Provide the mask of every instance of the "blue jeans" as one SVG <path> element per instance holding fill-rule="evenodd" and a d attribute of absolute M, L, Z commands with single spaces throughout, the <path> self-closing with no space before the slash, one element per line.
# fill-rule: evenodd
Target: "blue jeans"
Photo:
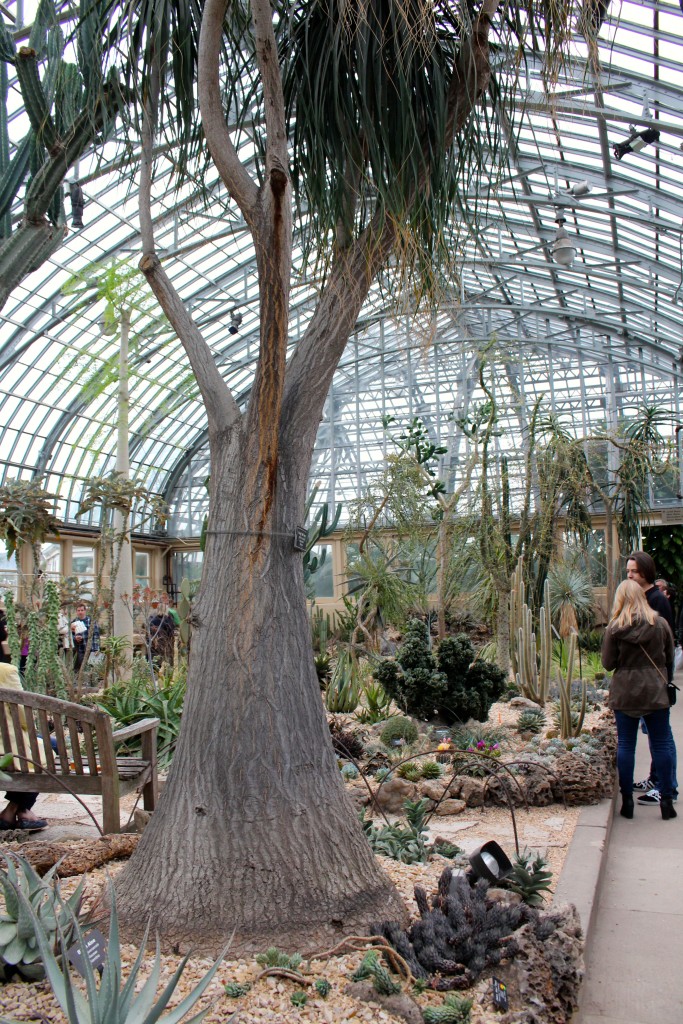
<path fill-rule="evenodd" d="M 671 734 L 669 718 L 670 713 L 668 708 L 655 711 L 643 716 L 647 729 L 652 758 L 660 785 L 660 793 L 663 798 L 672 798 L 673 764 L 671 749 Z M 617 764 L 620 789 L 623 795 L 631 795 L 633 790 L 635 755 L 638 733 L 639 719 L 628 715 L 620 711 L 615 711 L 618 742 L 617 751 Z"/>
<path fill-rule="evenodd" d="M 672 791 L 675 796 L 678 792 L 677 767 L 677 753 L 675 741 L 669 725 L 669 742 L 672 761 Z M 652 781 L 653 788 L 660 789 L 654 759 L 652 759 L 648 778 Z M 647 727 L 641 718 L 642 730 L 647 735 Z"/>

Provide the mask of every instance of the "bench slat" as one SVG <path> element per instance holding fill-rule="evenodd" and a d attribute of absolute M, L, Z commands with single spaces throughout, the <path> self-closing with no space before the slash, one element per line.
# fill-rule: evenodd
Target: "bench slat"
<path fill-rule="evenodd" d="M 6 752 L 10 752 L 12 749 L 12 744 L 10 738 L 10 733 L 7 718 L 7 714 L 8 706 L 4 704 L 0 704 L 0 733 L 2 736 L 3 747 Z"/>
<path fill-rule="evenodd" d="M 45 766 L 50 772 L 55 772 L 55 762 L 51 743 L 50 730 L 47 713 L 44 709 L 38 709 L 38 718 L 41 734 L 43 738 L 43 746 L 45 753 Z"/>
<path fill-rule="evenodd" d="M 77 721 L 70 716 L 66 716 L 66 720 L 69 732 L 71 743 L 71 754 L 73 761 L 75 774 L 81 775 L 84 773 L 83 766 L 83 762 L 80 749 L 80 736 Z"/>
<path fill-rule="evenodd" d="M 32 709 L 28 708 L 25 711 L 26 723 L 32 760 L 36 763 L 31 768 L 37 774 L 42 773 L 43 758 L 39 742 Z"/>
<path fill-rule="evenodd" d="M 14 743 L 10 743 L 10 749 L 14 749 L 19 757 L 25 759 L 27 752 L 25 746 L 20 711 L 18 705 L 10 705 L 10 713 L 12 721 L 14 739 Z M 22 771 L 27 771 L 31 768 L 25 760 L 20 761 Z"/>
<path fill-rule="evenodd" d="M 83 722 L 83 734 L 87 757 L 88 766 L 90 770 L 90 775 L 94 775 L 98 774 L 98 770 L 95 745 L 92 725 L 88 722 Z"/>
<path fill-rule="evenodd" d="M 69 760 L 69 755 L 67 749 L 63 725 L 61 715 L 57 714 L 54 718 L 55 734 L 57 745 L 57 750 L 60 762 L 60 773 L 63 775 L 70 775 Z"/>

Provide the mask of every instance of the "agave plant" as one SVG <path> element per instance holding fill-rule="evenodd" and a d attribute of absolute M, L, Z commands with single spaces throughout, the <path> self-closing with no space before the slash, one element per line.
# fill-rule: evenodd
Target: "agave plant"
<path fill-rule="evenodd" d="M 161 972 L 161 954 L 158 937 L 155 959 L 148 977 L 136 993 L 140 970 L 145 955 L 149 926 L 146 931 L 137 957 L 126 981 L 121 988 L 122 966 L 117 911 L 113 884 L 110 883 L 111 914 L 107 955 L 98 988 L 95 969 L 86 956 L 83 960 L 83 972 L 86 984 L 86 995 L 74 987 L 66 958 L 67 938 L 64 930 L 58 922 L 57 927 L 64 969 L 55 957 L 47 930 L 27 898 L 17 885 L 15 891 L 28 927 L 32 927 L 49 982 L 69 1024 L 179 1024 L 202 996 L 218 970 L 223 958 L 219 957 L 195 988 L 170 1012 L 162 1014 L 178 984 L 189 958 L 189 953 L 181 960 L 174 974 L 157 998 Z M 85 936 L 73 911 L 67 904 L 63 904 L 78 942 L 84 944 Z M 187 1020 L 185 1024 L 198 1024 L 212 1008 L 211 1004 Z M 4 1024 L 21 1024 L 5 1017 Z"/>
<path fill-rule="evenodd" d="M 592 582 L 588 574 L 582 569 L 568 562 L 557 562 L 548 574 L 551 613 L 553 618 L 557 623 L 560 636 L 567 638 L 573 632 L 578 632 L 579 619 L 585 619 L 590 613 L 593 602 Z"/>
<path fill-rule="evenodd" d="M 6 867 L 0 870 L 0 884 L 4 892 L 5 910 L 0 915 L 0 977 L 7 982 L 15 973 L 26 980 L 38 980 L 44 978 L 45 970 L 34 921 L 37 921 L 45 937 L 45 944 L 53 952 L 61 935 L 68 943 L 80 908 L 84 884 L 83 880 L 68 901 L 62 900 L 55 875 L 56 865 L 42 879 L 26 859 L 16 855 L 3 855 Z"/>

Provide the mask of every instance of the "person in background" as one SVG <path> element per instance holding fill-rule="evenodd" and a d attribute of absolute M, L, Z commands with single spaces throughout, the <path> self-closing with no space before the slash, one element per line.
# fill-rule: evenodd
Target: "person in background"
<path fill-rule="evenodd" d="M 617 764 L 622 802 L 620 814 L 627 819 L 633 818 L 634 808 L 633 790 L 635 757 L 639 718 L 645 719 L 650 747 L 660 784 L 660 809 L 663 820 L 676 818 L 672 791 L 673 765 L 671 757 L 667 666 L 673 661 L 673 636 L 667 624 L 649 605 L 642 587 L 635 580 L 629 579 L 622 582 L 617 589 L 610 619 L 604 635 L 602 647 L 602 665 L 613 673 L 607 705 L 614 711 L 618 737 Z"/>
<path fill-rule="evenodd" d="M 655 585 L 664 595 L 670 603 L 673 620 L 676 621 L 675 610 L 675 601 L 676 591 L 672 584 L 661 578 L 657 578 L 655 581 Z"/>
<path fill-rule="evenodd" d="M 0 814 L 0 831 L 20 830 L 31 831 L 40 831 L 48 826 L 48 821 L 37 817 L 32 809 L 38 797 L 38 793 L 9 791 L 5 793 L 7 804 Z M 21 691 L 22 687 L 18 672 L 14 666 L 0 663 L 0 687 Z M 25 750 L 30 751 L 29 735 L 21 709 L 20 716 Z M 18 753 L 12 745 L 10 749 L 4 749 L 5 753 Z M 20 770 L 33 771 L 30 765 Z M 41 751 L 41 759 L 44 763 L 44 752 Z"/>
<path fill-rule="evenodd" d="M 0 601 L 0 663 L 11 663 L 11 658 L 7 645 L 8 639 L 7 622 L 4 602 Z"/>
<path fill-rule="evenodd" d="M 657 577 L 655 563 L 651 556 L 641 550 L 631 553 L 627 561 L 627 573 L 628 579 L 635 581 L 641 588 L 650 607 L 665 619 L 669 626 L 673 636 L 675 629 L 675 622 L 671 603 L 666 595 L 654 584 Z M 639 792 L 638 803 L 655 805 L 659 804 L 661 795 L 658 775 L 654 757 L 652 756 L 649 777 L 636 783 L 633 788 Z M 672 787 L 673 799 L 677 798 L 678 793 L 677 774 L 677 753 L 674 738 L 669 725 L 669 742 L 672 765 Z M 668 680 L 673 679 L 674 659 L 672 654 L 671 662 L 667 667 Z M 647 724 L 643 723 L 644 730 L 647 730 Z"/>
<path fill-rule="evenodd" d="M 71 624 L 71 630 L 74 648 L 74 669 L 77 674 L 81 670 L 83 663 L 91 628 L 92 634 L 91 652 L 99 651 L 100 630 L 97 623 L 93 622 L 84 603 L 80 602 L 76 609 L 76 617 Z"/>

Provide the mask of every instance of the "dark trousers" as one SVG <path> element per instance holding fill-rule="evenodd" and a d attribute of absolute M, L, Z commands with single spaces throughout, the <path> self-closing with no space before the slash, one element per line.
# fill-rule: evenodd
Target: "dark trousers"
<path fill-rule="evenodd" d="M 660 793 L 663 798 L 672 798 L 673 763 L 671 754 L 669 708 L 652 712 L 643 716 L 647 728 L 650 748 L 660 786 Z M 631 795 L 633 790 L 635 755 L 639 726 L 639 718 L 630 716 L 620 711 L 615 711 L 618 743 L 617 748 L 617 765 L 620 789 L 623 795 Z"/>
<path fill-rule="evenodd" d="M 38 797 L 39 793 L 19 792 L 8 791 L 4 794 L 6 800 L 17 805 L 19 811 L 26 811 L 31 809 L 34 805 Z"/>

